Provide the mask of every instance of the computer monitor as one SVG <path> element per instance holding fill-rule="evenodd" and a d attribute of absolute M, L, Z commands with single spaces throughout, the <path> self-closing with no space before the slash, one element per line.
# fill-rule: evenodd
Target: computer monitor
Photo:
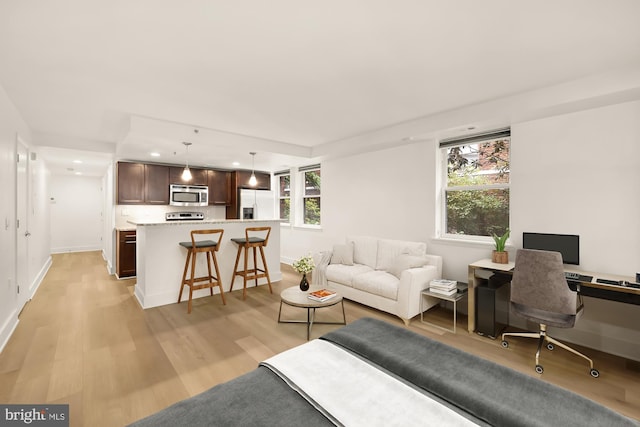
<path fill-rule="evenodd" d="M 544 233 L 523 232 L 523 248 L 528 249 L 534 249 L 560 252 L 562 256 L 563 262 L 565 264 L 579 265 L 579 235 L 550 234 Z"/>

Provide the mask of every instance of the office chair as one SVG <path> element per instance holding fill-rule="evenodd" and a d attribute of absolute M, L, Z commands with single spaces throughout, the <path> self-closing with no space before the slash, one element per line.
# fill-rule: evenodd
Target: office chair
<path fill-rule="evenodd" d="M 502 347 L 508 348 L 507 336 L 538 338 L 538 346 L 535 358 L 535 371 L 539 374 L 543 374 L 543 367 L 539 362 L 540 353 L 543 343 L 547 342 L 546 349 L 553 350 L 556 345 L 565 349 L 587 360 L 590 365 L 590 374 L 596 379 L 599 375 L 598 370 L 594 369 L 592 359 L 561 342 L 547 335 L 547 326 L 551 326 L 563 328 L 572 328 L 583 311 L 583 303 L 577 294 L 569 288 L 565 277 L 561 254 L 557 252 L 523 249 L 519 249 L 516 254 L 515 266 L 511 284 L 510 308 L 512 312 L 526 319 L 539 324 L 539 332 L 507 333 L 502 333 Z"/>

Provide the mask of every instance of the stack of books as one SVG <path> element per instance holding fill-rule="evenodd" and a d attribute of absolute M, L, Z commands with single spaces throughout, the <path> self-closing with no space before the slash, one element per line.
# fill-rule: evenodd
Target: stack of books
<path fill-rule="evenodd" d="M 328 289 L 323 289 L 315 291 L 309 293 L 308 298 L 312 300 L 323 302 L 328 300 L 336 296 L 336 292 Z"/>
<path fill-rule="evenodd" d="M 430 283 L 429 291 L 433 293 L 449 296 L 453 295 L 457 293 L 457 282 L 450 280 L 439 279 L 437 280 L 432 280 Z"/>

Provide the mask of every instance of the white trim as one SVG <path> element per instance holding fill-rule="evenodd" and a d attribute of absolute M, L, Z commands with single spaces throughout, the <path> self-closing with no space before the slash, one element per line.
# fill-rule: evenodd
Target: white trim
<path fill-rule="evenodd" d="M 19 322 L 17 310 L 13 309 L 15 310 L 8 316 L 6 321 L 4 325 L 0 329 L 0 352 L 1 354 L 9 340 L 12 336 Z"/>

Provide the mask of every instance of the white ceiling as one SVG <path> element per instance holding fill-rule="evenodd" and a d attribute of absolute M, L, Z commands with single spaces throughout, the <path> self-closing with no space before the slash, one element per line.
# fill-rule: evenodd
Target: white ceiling
<path fill-rule="evenodd" d="M 250 151 L 256 151 L 255 168 L 273 171 L 322 160 L 330 148 L 367 150 L 367 141 L 393 127 L 395 136 L 385 144 L 406 143 L 417 128 L 402 125 L 461 108 L 559 84 L 635 64 L 640 60 L 640 0 L 558 0 L 554 1 L 472 0 L 236 0 L 1 0 L 0 5 L 0 83 L 32 131 L 31 140 L 56 174 L 66 172 L 72 157 L 86 155 L 85 163 L 123 159 L 181 163 L 187 158 L 182 141 L 190 141 L 189 163 L 226 168 L 251 166 Z M 149 152 L 158 151 L 162 157 L 151 158 Z"/>

